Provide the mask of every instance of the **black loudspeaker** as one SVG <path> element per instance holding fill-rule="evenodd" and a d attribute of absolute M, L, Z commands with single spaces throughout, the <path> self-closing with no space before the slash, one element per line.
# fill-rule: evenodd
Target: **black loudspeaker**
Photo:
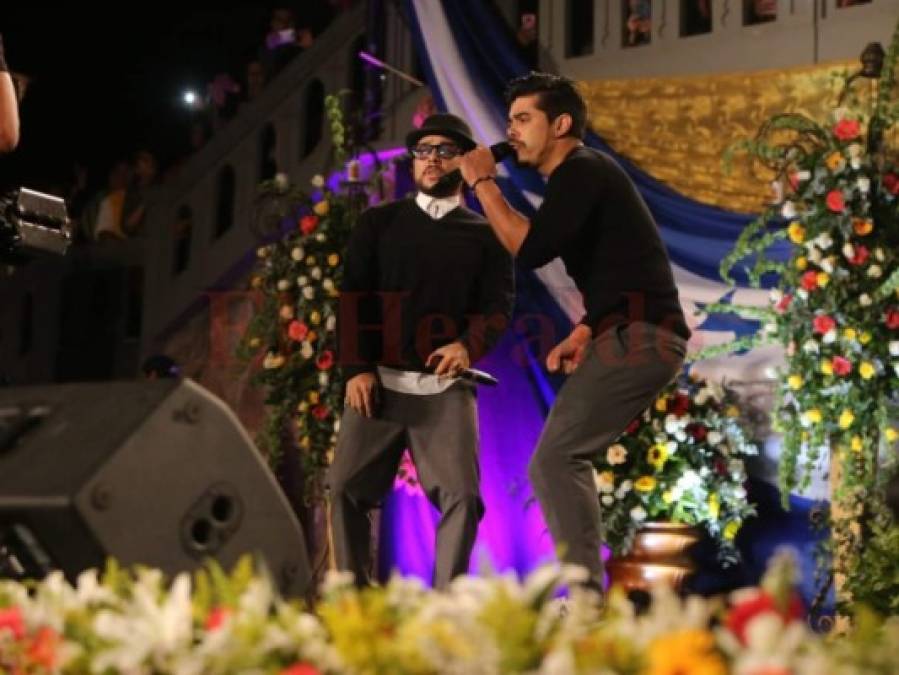
<path fill-rule="evenodd" d="M 157 567 L 170 574 L 195 569 L 211 557 L 228 569 L 243 553 L 261 554 L 284 595 L 304 595 L 311 577 L 301 526 L 276 481 L 233 413 L 217 398 L 189 379 L 0 388 L 0 577 L 40 577 L 52 569 L 62 569 L 71 580 L 83 569 L 102 566 L 108 555 L 126 565 L 139 564 Z"/>

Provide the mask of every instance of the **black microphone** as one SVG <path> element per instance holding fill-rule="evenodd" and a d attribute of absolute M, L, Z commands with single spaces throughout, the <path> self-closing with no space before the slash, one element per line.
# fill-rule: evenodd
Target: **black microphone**
<path fill-rule="evenodd" d="M 507 140 L 491 145 L 489 149 L 495 161 L 499 162 L 514 154 L 514 148 Z M 433 187 L 438 189 L 447 188 L 458 184 L 461 178 L 461 172 L 458 168 L 441 177 Z"/>

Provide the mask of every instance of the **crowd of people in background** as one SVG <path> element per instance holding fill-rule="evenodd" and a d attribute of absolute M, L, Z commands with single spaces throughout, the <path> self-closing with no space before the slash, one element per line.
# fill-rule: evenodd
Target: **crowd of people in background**
<path fill-rule="evenodd" d="M 84 165 L 75 164 L 68 185 L 59 186 L 58 193 L 65 197 L 75 228 L 76 242 L 112 241 L 129 239 L 140 234 L 146 219 L 146 198 L 155 185 L 174 180 L 190 157 L 205 146 L 217 131 L 221 130 L 246 105 L 258 99 L 268 84 L 295 58 L 312 47 L 318 37 L 340 13 L 351 8 L 359 0 L 305 0 L 298 4 L 299 12 L 287 5 L 276 7 L 272 10 L 266 32 L 262 35 L 256 52 L 238 74 L 223 70 L 212 77 L 203 93 L 192 107 L 185 152 L 162 166 L 156 152 L 148 147 L 141 147 L 130 157 L 116 160 L 109 169 L 103 186 L 98 189 L 89 188 L 92 182 Z"/>

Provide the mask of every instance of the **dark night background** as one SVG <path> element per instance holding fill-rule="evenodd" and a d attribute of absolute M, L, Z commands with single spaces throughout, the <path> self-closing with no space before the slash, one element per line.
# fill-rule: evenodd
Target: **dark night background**
<path fill-rule="evenodd" d="M 22 132 L 18 151 L 0 158 L 0 190 L 25 185 L 49 191 L 59 191 L 71 182 L 75 161 L 87 167 L 91 186 L 103 183 L 108 168 L 117 158 L 129 159 L 137 149 L 147 147 L 156 154 L 163 166 L 187 152 L 191 114 L 181 100 L 182 92 L 189 87 L 204 93 L 206 85 L 218 72 L 228 72 L 241 83 L 248 62 L 253 59 L 264 39 L 272 8 L 291 4 L 240 2 L 206 8 L 166 5 L 154 10 L 139 3 L 122 10 L 104 9 L 83 3 L 49 7 L 7 0 L 0 4 L 0 28 L 10 69 L 31 78 L 20 111 Z M 316 23 L 326 20 L 327 8 L 308 0 L 293 4 L 300 26 L 306 20 Z"/>

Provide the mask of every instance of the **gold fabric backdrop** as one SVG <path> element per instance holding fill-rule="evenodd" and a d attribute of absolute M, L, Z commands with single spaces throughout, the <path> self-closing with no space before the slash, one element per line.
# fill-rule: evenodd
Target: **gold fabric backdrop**
<path fill-rule="evenodd" d="M 858 69 L 858 63 L 849 61 L 785 70 L 771 70 L 721 75 L 586 81 L 578 84 L 588 104 L 588 117 L 593 129 L 619 153 L 632 160 L 649 174 L 687 196 L 731 211 L 758 213 L 770 199 L 769 177 L 761 167 L 752 168 L 746 158 L 736 157 L 729 172 L 725 172 L 722 159 L 727 147 L 741 139 L 754 137 L 761 124 L 773 114 L 784 112 L 802 113 L 820 122 L 826 121 L 830 112 L 836 105 L 842 84 L 837 74 Z M 867 93 L 868 81 L 859 79 L 853 84 L 852 92 Z"/>

